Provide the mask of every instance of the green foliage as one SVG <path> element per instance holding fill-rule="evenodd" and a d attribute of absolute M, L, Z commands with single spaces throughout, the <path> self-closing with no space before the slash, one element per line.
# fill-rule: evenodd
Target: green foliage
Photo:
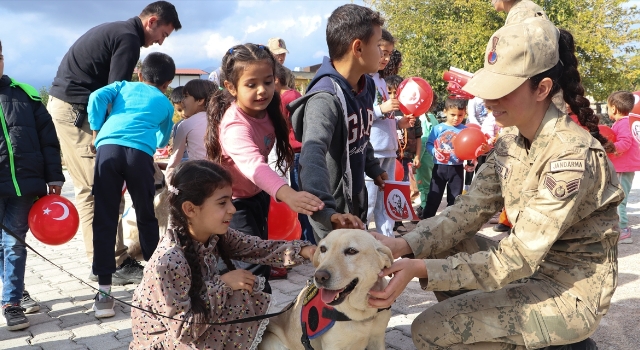
<path fill-rule="evenodd" d="M 48 88 L 44 86 L 42 86 L 39 90 L 39 94 L 42 100 L 42 102 L 45 106 L 46 108 L 49 98 Z"/>
<path fill-rule="evenodd" d="M 397 47 L 403 54 L 403 63 L 401 74 L 405 76 L 420 76 L 428 80 L 435 90 L 444 94 L 446 85 L 442 79 L 442 73 L 451 66 L 473 72 L 482 67 L 486 45 L 492 33 L 504 24 L 505 14 L 496 12 L 487 0 L 367 0 L 369 4 L 384 14 L 388 28 L 398 40 Z M 600 101 L 605 100 L 611 91 L 624 89 L 635 91 L 640 87 L 640 59 L 637 55 L 640 32 L 638 28 L 640 11 L 636 6 L 628 6 L 627 1 L 619 0 L 535 0 L 557 26 L 568 30 L 574 35 L 583 83 L 588 94 Z"/>

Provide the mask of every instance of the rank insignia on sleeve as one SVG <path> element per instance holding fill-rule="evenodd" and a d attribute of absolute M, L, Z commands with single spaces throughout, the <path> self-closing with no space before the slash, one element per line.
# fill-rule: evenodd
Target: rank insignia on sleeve
<path fill-rule="evenodd" d="M 545 186 L 555 198 L 560 199 L 564 199 L 568 197 L 579 190 L 581 179 L 576 179 L 566 182 L 561 180 L 557 180 L 551 175 L 547 174 L 544 182 Z"/>

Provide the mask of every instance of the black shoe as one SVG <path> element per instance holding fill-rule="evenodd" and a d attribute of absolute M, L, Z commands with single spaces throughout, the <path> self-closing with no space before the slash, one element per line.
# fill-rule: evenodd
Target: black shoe
<path fill-rule="evenodd" d="M 24 309 L 17 305 L 11 305 L 9 306 L 3 307 L 3 314 L 6 320 L 8 330 L 20 330 L 29 327 L 30 323 L 24 313 Z"/>
<path fill-rule="evenodd" d="M 132 283 L 134 282 L 128 282 L 128 280 L 114 274 L 112 274 L 112 285 L 115 285 L 120 286 Z M 93 282 L 98 282 L 98 276 L 92 273 L 91 272 L 88 278 L 88 279 Z"/>
<path fill-rule="evenodd" d="M 501 223 L 499 223 L 493 227 L 493 230 L 497 232 L 508 232 L 511 228 L 508 226 Z"/>
<path fill-rule="evenodd" d="M 570 344 L 558 346 L 550 346 L 543 349 L 545 350 L 598 350 L 598 348 L 595 342 L 595 341 L 590 338 L 588 338 L 584 340 L 577 343 Z"/>
<path fill-rule="evenodd" d="M 29 293 L 25 290 L 24 289 L 21 301 L 21 306 L 26 314 L 33 313 L 39 311 L 40 308 L 38 303 L 30 297 Z"/>
<path fill-rule="evenodd" d="M 141 281 L 143 276 L 143 271 L 144 267 L 136 260 L 129 257 L 118 267 L 112 277 L 112 285 L 121 285 L 133 283 L 138 285 Z M 117 279 L 125 281 L 125 283 L 120 284 L 116 282 L 116 278 Z"/>

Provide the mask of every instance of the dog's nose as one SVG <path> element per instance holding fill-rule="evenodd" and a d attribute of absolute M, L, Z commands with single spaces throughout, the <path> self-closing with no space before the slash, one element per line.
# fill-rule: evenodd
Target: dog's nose
<path fill-rule="evenodd" d="M 330 279 L 331 277 L 330 273 L 328 271 L 324 270 L 319 270 L 315 272 L 314 277 L 316 282 L 319 283 L 323 283 Z"/>

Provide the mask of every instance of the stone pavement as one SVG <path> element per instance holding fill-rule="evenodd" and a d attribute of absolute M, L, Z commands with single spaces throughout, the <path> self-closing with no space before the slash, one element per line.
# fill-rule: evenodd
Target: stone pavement
<path fill-rule="evenodd" d="M 33 253 L 29 252 L 25 284 L 32 297 L 40 302 L 41 310 L 28 316 L 32 326 L 22 331 L 8 331 L 4 326 L 4 318 L 0 317 L 0 349 L 126 349 L 132 338 L 129 306 L 116 303 L 116 317 L 96 320 L 91 309 L 95 291 L 59 270 Z M 593 337 L 597 342 L 600 349 L 633 350 L 640 348 L 640 333 L 637 326 L 640 322 L 640 272 L 637 268 L 640 264 L 640 234 L 640 175 L 634 182 L 628 206 L 631 226 L 634 230 L 634 244 L 619 246 L 619 285 L 612 302 L 612 307 Z M 388 325 L 386 339 L 388 349 L 414 349 L 410 335 L 410 323 L 422 311 L 437 303 L 432 293 L 421 290 L 417 281 L 413 281 L 392 307 L 393 315 Z M 61 246 L 45 246 L 28 234 L 28 243 L 52 261 L 87 282 L 90 266 L 85 256 L 80 234 L 66 244 Z M 313 272 L 313 267 L 309 264 L 294 268 L 287 279 L 272 282 L 277 308 L 281 308 L 296 296 Z M 122 287 L 113 287 L 114 296 L 130 303 L 135 284 Z M 63 189 L 63 195 L 73 200 L 73 189 L 70 178 Z M 492 236 L 492 232 L 488 226 L 482 232 Z M 410 224 L 405 225 L 411 230 Z"/>

